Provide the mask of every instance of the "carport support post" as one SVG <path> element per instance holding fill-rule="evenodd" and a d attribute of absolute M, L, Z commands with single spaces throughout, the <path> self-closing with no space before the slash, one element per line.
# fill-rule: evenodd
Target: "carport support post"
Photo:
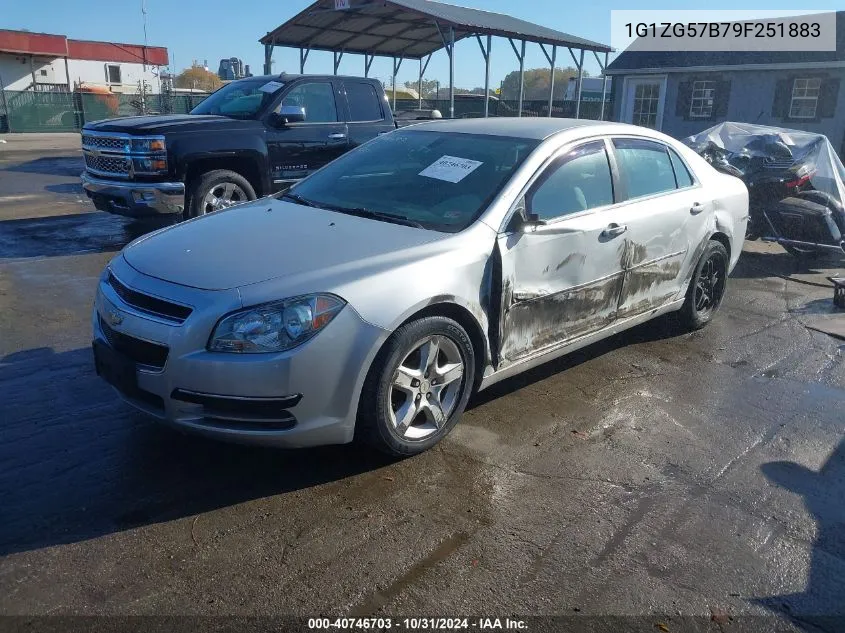
<path fill-rule="evenodd" d="M 489 88 L 490 66 L 490 58 L 492 38 L 491 35 L 487 35 L 487 43 L 486 50 L 482 42 L 480 36 L 476 35 L 480 47 L 485 61 L 485 76 L 484 93 L 485 97 L 484 104 L 484 117 L 489 118 Z"/>
<path fill-rule="evenodd" d="M 337 52 L 339 51 L 333 51 L 334 63 L 334 75 L 337 76 L 340 62 L 343 56 L 343 51 Z"/>
<path fill-rule="evenodd" d="M 271 63 L 273 48 L 273 44 L 265 44 L 265 50 L 264 73 L 266 76 L 272 74 Z"/>
<path fill-rule="evenodd" d="M 455 40 L 454 35 L 454 28 L 450 26 L 448 51 L 450 64 L 449 71 L 450 85 L 449 89 L 450 107 L 450 118 L 454 118 L 455 113 L 454 108 L 454 44 Z"/>
<path fill-rule="evenodd" d="M 541 49 L 550 64 L 551 69 L 550 72 L 550 88 L 548 110 L 548 117 L 552 117 L 553 100 L 555 77 L 556 53 L 556 45 L 552 45 L 552 55 L 549 56 L 544 46 L 541 42 L 540 45 Z"/>
<path fill-rule="evenodd" d="M 393 90 L 392 108 L 395 113 L 396 107 L 396 77 L 401 66 L 403 58 L 398 58 L 394 57 L 393 60 L 392 88 Z"/>
<path fill-rule="evenodd" d="M 520 63 L 520 74 L 518 104 L 518 116 L 521 117 L 523 110 L 524 86 L 524 62 L 526 45 L 525 40 L 522 40 L 520 52 L 518 51 L 512 39 L 508 37 L 508 40 L 512 48 Z"/>
<path fill-rule="evenodd" d="M 370 68 L 375 56 L 374 54 L 370 55 L 364 53 L 364 76 L 366 79 L 369 75 Z"/>
<path fill-rule="evenodd" d="M 420 64 L 418 85 L 419 107 L 420 111 L 422 108 L 423 97 L 422 90 L 422 83 L 423 77 L 431 58 L 431 54 L 429 54 L 424 65 L 422 57 L 419 60 Z M 438 97 L 436 95 L 435 99 Z"/>
<path fill-rule="evenodd" d="M 583 69 L 584 59 L 584 49 L 581 49 L 580 54 L 580 59 L 578 67 L 576 94 L 576 109 L 575 118 L 580 119 L 580 108 L 582 92 Z"/>
<path fill-rule="evenodd" d="M 604 66 L 602 67 L 603 75 L 602 94 L 601 103 L 600 120 L 604 120 L 605 107 L 606 99 L 606 94 L 608 77 L 606 72 L 607 64 L 608 66 L 609 53 L 605 52 Z"/>
<path fill-rule="evenodd" d="M 310 48 L 300 48 L 300 74 L 304 74 L 305 70 L 305 64 L 307 60 L 308 56 L 310 52 Z"/>

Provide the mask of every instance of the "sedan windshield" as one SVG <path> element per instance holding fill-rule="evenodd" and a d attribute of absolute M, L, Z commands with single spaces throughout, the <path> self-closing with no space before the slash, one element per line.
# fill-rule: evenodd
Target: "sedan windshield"
<path fill-rule="evenodd" d="M 372 218 L 447 232 L 457 232 L 469 226 L 494 198 L 528 155 L 539 144 L 536 140 L 489 135 L 403 130 L 381 136 L 338 159 L 293 187 L 286 196 L 296 202 Z"/>
<path fill-rule="evenodd" d="M 252 118 L 273 100 L 274 96 L 283 86 L 283 82 L 263 78 L 259 79 L 237 81 L 224 86 L 209 96 L 190 112 L 195 115 L 221 115 L 233 118 Z"/>

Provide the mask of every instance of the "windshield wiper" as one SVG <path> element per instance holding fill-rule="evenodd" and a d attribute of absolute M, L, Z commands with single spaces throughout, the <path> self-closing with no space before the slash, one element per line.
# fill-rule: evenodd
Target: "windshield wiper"
<path fill-rule="evenodd" d="M 287 193 L 287 192 L 282 195 L 282 199 L 289 199 L 298 204 L 305 206 L 317 208 L 327 208 L 322 205 L 294 193 Z"/>
<path fill-rule="evenodd" d="M 346 207 L 337 205 L 321 204 L 322 208 L 359 217 L 375 219 L 416 228 L 425 229 L 424 225 L 403 215 L 393 214 L 376 211 L 362 207 Z"/>

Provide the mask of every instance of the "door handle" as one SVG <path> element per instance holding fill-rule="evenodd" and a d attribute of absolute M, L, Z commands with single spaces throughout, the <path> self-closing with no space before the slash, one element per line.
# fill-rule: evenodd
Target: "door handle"
<path fill-rule="evenodd" d="M 601 234 L 604 237 L 614 237 L 622 234 L 627 231 L 627 225 L 621 225 L 614 223 L 609 224 Z"/>
<path fill-rule="evenodd" d="M 332 133 L 328 135 L 328 139 L 333 140 L 339 140 L 346 139 L 347 137 L 348 136 L 344 133 Z"/>
<path fill-rule="evenodd" d="M 704 211 L 704 206 L 697 202 L 696 202 L 691 206 L 690 211 L 691 214 L 696 215 Z"/>

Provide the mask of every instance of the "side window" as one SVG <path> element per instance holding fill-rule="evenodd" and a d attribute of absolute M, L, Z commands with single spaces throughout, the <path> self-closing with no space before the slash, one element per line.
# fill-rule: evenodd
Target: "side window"
<path fill-rule="evenodd" d="M 626 188 L 629 199 L 652 195 L 676 189 L 675 175 L 666 146 L 655 142 L 637 139 L 613 139 L 620 177 Z"/>
<path fill-rule="evenodd" d="M 350 122 L 356 122 L 375 121 L 382 120 L 384 116 L 379 98 L 374 86 L 368 83 L 346 81 L 345 86 L 350 114 Z"/>
<path fill-rule="evenodd" d="M 305 109 L 305 121 L 309 123 L 325 123 L 338 121 L 336 104 L 332 84 L 328 82 L 312 82 L 298 85 L 285 95 L 282 100 L 281 106 L 290 106 L 301 107 Z"/>
<path fill-rule="evenodd" d="M 670 158 L 675 175 L 677 186 L 678 188 L 682 188 L 692 186 L 694 183 L 692 176 L 686 166 L 674 150 L 669 149 Z"/>
<path fill-rule="evenodd" d="M 532 187 L 526 197 L 526 210 L 542 219 L 547 220 L 613 203 L 613 189 L 610 168 L 603 140 L 581 145 L 555 161 Z"/>

